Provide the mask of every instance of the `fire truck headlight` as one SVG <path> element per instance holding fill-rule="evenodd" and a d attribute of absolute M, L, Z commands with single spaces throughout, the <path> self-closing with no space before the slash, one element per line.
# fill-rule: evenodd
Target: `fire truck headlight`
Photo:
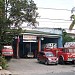
<path fill-rule="evenodd" d="M 72 61 L 72 58 L 68 58 L 68 61 Z"/>
<path fill-rule="evenodd" d="M 70 57 L 70 55 L 67 56 Z"/>
<path fill-rule="evenodd" d="M 51 58 L 48 58 L 48 60 L 51 60 Z"/>
<path fill-rule="evenodd" d="M 10 52 L 10 54 L 13 54 L 13 52 Z"/>
<path fill-rule="evenodd" d="M 58 62 L 58 57 L 57 60 Z"/>

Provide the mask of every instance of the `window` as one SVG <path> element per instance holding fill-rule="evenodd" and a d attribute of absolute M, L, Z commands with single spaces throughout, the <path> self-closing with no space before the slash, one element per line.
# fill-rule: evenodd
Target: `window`
<path fill-rule="evenodd" d="M 44 53 L 47 55 L 45 56 L 54 56 L 53 53 L 49 52 Z"/>

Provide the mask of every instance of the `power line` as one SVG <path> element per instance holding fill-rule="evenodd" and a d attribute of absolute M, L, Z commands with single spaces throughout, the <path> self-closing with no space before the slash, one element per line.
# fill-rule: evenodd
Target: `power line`
<path fill-rule="evenodd" d="M 63 9 L 51 8 L 39 7 L 37 8 L 42 9 L 46 9 L 57 10 L 61 10 L 70 11 L 71 13 L 71 10 L 67 9 Z"/>
<path fill-rule="evenodd" d="M 41 22 L 46 22 L 57 23 L 71 23 L 69 22 L 58 22 L 46 21 L 38 21 Z"/>
<path fill-rule="evenodd" d="M 21 28 L 27 28 L 27 26 L 21 26 Z M 68 28 L 63 28 L 61 29 L 70 30 Z M 75 29 L 72 29 L 71 31 L 75 30 Z M 36 27 L 39 28 L 41 27 Z M 45 28 L 47 27 L 42 27 Z M 48 28 L 50 28 L 49 26 Z M 59 27 L 58 26 L 58 28 L 59 28 Z"/>
<path fill-rule="evenodd" d="M 54 20 L 59 20 L 68 21 L 72 21 L 72 20 L 60 19 L 56 19 L 44 18 L 36 18 L 39 19 L 43 19 Z"/>

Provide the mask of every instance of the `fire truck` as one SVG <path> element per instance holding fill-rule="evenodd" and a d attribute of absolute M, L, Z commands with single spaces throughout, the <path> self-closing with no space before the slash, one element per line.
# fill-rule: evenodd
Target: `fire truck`
<path fill-rule="evenodd" d="M 12 46 L 5 45 L 4 47 L 3 45 L 2 52 L 2 56 L 3 56 L 8 60 L 10 60 L 13 56 L 13 50 Z"/>
<path fill-rule="evenodd" d="M 45 45 L 45 47 L 44 47 L 44 51 L 50 51 L 53 52 L 53 54 L 58 57 L 58 62 L 59 62 L 59 64 L 63 64 L 67 62 L 75 64 L 75 42 L 67 42 L 67 43 L 66 42 L 63 48 L 57 48 L 57 45 L 56 44 L 53 43 L 53 44 L 52 43 L 51 44 L 49 43 Z M 53 44 L 55 44 L 53 45 Z M 52 46 L 54 46 L 52 47 Z"/>

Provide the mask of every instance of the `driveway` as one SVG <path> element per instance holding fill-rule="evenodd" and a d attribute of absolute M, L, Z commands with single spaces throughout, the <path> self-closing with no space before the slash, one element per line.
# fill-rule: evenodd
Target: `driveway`
<path fill-rule="evenodd" d="M 53 73 L 58 73 L 71 72 L 75 73 L 75 65 L 47 65 L 49 66 L 42 64 L 38 63 L 37 59 L 12 59 L 12 60 L 8 62 L 9 66 L 8 69 L 12 74 L 21 75 L 43 75 Z"/>

